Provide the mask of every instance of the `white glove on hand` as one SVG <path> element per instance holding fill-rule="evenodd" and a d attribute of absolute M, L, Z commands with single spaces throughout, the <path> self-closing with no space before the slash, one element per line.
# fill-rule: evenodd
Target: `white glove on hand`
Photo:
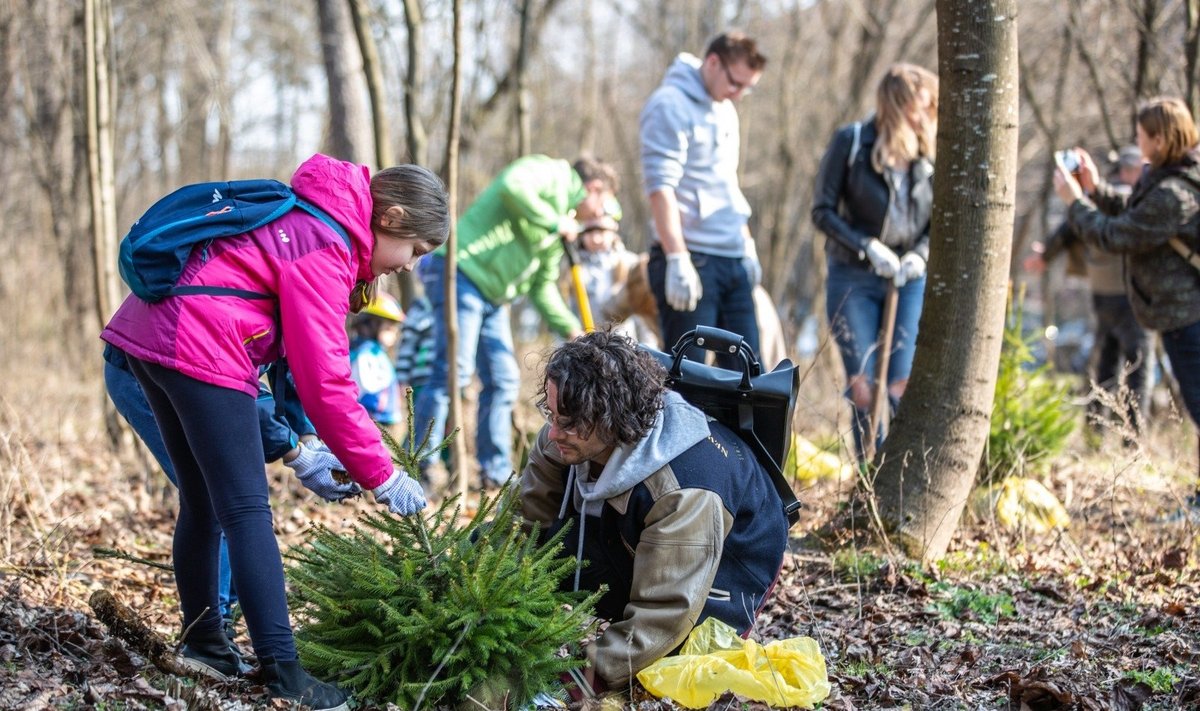
<path fill-rule="evenodd" d="M 293 469 L 296 476 L 306 488 L 327 501 L 338 502 L 361 493 L 361 488 L 353 482 L 340 483 L 333 478 L 333 471 L 345 471 L 343 466 L 337 458 L 323 443 L 319 445 L 300 443 L 298 446 L 299 452 L 296 458 L 285 464 Z"/>
<path fill-rule="evenodd" d="M 665 293 L 667 302 L 674 310 L 687 312 L 694 311 L 702 295 L 702 286 L 699 275 L 692 264 L 689 252 L 667 254 Z"/>
<path fill-rule="evenodd" d="M 899 271 L 900 260 L 893 250 L 885 245 L 877 239 L 873 238 L 867 242 L 865 249 L 866 255 L 871 264 L 873 271 L 879 276 L 885 279 L 893 279 Z"/>
<path fill-rule="evenodd" d="M 919 255 L 913 252 L 908 252 L 899 260 L 899 270 L 898 274 L 902 276 L 904 283 L 912 282 L 921 278 L 925 275 L 927 267 L 926 260 Z M 903 286 L 899 282 L 896 286 Z"/>
<path fill-rule="evenodd" d="M 427 503 L 423 490 L 419 483 L 404 472 L 399 470 L 394 470 L 392 475 L 382 484 L 376 487 L 372 491 L 378 503 L 387 505 L 390 511 L 395 514 L 407 516 L 415 513 L 426 507 Z"/>
<path fill-rule="evenodd" d="M 742 260 L 742 265 L 746 272 L 751 287 L 755 287 L 761 284 L 763 273 L 762 267 L 756 255 L 747 255 Z"/>

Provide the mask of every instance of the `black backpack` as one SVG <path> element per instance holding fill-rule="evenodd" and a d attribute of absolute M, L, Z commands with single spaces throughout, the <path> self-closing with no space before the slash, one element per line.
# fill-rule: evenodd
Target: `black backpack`
<path fill-rule="evenodd" d="M 681 337 L 670 354 L 641 346 L 668 369 L 667 385 L 690 403 L 735 432 L 747 443 L 769 475 L 781 499 L 790 525 L 797 523 L 801 505 L 783 473 L 783 467 L 791 442 L 791 422 L 799 385 L 799 371 L 788 359 L 768 373 L 763 373 L 756 355 L 740 335 L 717 328 L 701 326 Z M 741 372 L 724 369 L 689 360 L 682 355 L 692 345 L 715 352 L 740 355 L 743 367 Z"/>

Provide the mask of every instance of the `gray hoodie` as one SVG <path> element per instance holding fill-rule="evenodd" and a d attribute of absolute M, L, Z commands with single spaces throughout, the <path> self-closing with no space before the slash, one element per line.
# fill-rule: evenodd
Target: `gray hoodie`
<path fill-rule="evenodd" d="M 714 101 L 705 88 L 700 73 L 701 59 L 682 52 L 669 68 L 660 87 L 651 95 L 640 116 L 641 154 L 645 193 L 649 195 L 663 188 L 673 188 L 678 202 L 683 236 L 689 251 L 723 257 L 742 258 L 745 249 L 743 228 L 752 212 L 738 185 L 737 172 L 739 160 L 739 123 L 735 107 L 730 100 Z"/>
<path fill-rule="evenodd" d="M 664 405 L 647 435 L 632 445 L 618 445 L 597 478 L 591 482 L 590 461 L 574 467 L 574 506 L 589 516 L 599 516 L 605 501 L 629 490 L 709 435 L 707 416 L 697 408 L 686 402 L 677 392 L 667 390 L 664 394 Z M 565 510 L 560 512 L 560 518 L 565 517 Z M 567 505 L 564 496 L 563 509 Z"/>

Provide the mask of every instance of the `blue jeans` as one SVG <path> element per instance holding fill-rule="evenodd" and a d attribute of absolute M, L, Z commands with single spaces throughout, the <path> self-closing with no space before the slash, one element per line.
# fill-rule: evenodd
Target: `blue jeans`
<path fill-rule="evenodd" d="M 1195 426 L 1200 427 L 1200 321 L 1179 329 L 1161 332 L 1161 337 L 1164 349 L 1169 359 L 1172 371 L 1177 381 L 1184 404 Z"/>
<path fill-rule="evenodd" d="M 493 305 L 461 271 L 456 274 L 458 333 L 459 337 L 457 359 L 459 389 L 466 388 L 477 371 L 482 385 L 477 422 L 476 451 L 483 475 L 490 482 L 501 483 L 512 475 L 512 412 L 519 393 L 520 373 L 513 344 L 508 305 Z M 434 317 L 434 355 L 430 379 L 415 402 L 415 431 L 420 438 L 433 421 L 431 444 L 437 445 L 445 435 L 449 401 L 448 377 L 449 363 L 445 324 L 445 260 L 438 255 L 422 260 L 419 271 Z M 424 463 L 425 467 L 434 462 L 431 456 Z"/>
<path fill-rule="evenodd" d="M 223 532 L 228 543 L 230 567 L 241 598 L 241 605 L 256 655 L 286 661 L 297 658 L 287 605 L 282 561 L 274 531 L 266 477 L 261 462 L 264 456 L 254 396 L 242 392 L 205 383 L 159 365 L 129 358 L 129 366 L 146 396 L 177 477 L 179 496 L 179 513 L 173 540 L 173 559 L 184 628 L 194 624 L 198 633 L 215 633 L 221 626 L 217 593 L 220 544 Z"/>
<path fill-rule="evenodd" d="M 828 264 L 828 276 L 826 284 L 826 307 L 831 331 L 840 351 L 848 380 L 857 375 L 865 376 L 868 386 L 874 388 L 877 377 L 876 351 L 882 324 L 883 308 L 889 282 L 863 266 L 842 263 L 831 260 Z M 889 385 L 910 378 L 926 279 L 922 277 L 899 288 L 896 316 L 886 379 Z M 862 439 L 869 413 L 855 406 L 853 421 L 856 450 L 860 460 L 863 452 Z M 890 403 L 895 407 L 899 400 Z"/>
<path fill-rule="evenodd" d="M 759 350 L 759 332 L 752 295 L 753 287 L 740 258 L 725 258 L 695 252 L 691 254 L 692 263 L 700 277 L 703 292 L 695 310 L 690 312 L 676 311 L 666 302 L 665 288 L 666 272 L 666 257 L 660 246 L 651 247 L 648 265 L 648 280 L 659 311 L 659 320 L 663 338 L 663 350 L 670 352 L 681 337 L 698 326 L 714 326 L 740 335 L 757 355 Z M 743 366 L 739 356 L 717 353 L 715 363 L 718 367 L 740 371 Z M 705 351 L 694 346 L 686 351 L 689 359 L 704 363 Z"/>
<path fill-rule="evenodd" d="M 150 451 L 173 485 L 179 486 L 156 421 L 140 385 L 128 367 L 126 356 L 111 346 L 106 346 L 105 355 L 104 377 L 107 392 L 119 414 L 123 416 Z M 223 617 L 232 617 L 232 607 L 237 603 L 237 595 L 232 584 L 227 545 L 222 535 L 219 552 L 218 585 L 219 608 Z"/>

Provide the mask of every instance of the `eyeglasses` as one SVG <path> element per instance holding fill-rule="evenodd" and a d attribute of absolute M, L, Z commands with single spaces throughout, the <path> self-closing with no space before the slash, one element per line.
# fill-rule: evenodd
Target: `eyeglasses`
<path fill-rule="evenodd" d="M 578 430 L 571 425 L 570 421 L 560 417 L 556 417 L 550 410 L 547 404 L 540 403 L 536 406 L 539 412 L 548 424 L 557 429 L 564 434 L 570 436 L 578 436 Z"/>
<path fill-rule="evenodd" d="M 740 82 L 735 80 L 725 60 L 718 55 L 718 58 L 725 74 L 727 81 L 734 92 L 742 92 L 743 97 L 749 95 L 753 92 L 754 88 L 749 82 Z"/>

